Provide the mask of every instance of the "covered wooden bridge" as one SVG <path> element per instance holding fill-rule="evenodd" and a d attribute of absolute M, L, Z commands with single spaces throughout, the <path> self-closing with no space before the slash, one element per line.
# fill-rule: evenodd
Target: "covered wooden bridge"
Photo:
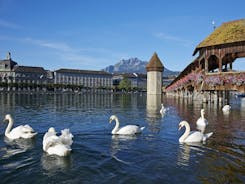
<path fill-rule="evenodd" d="M 179 96 L 192 95 L 196 93 L 208 91 L 220 91 L 233 90 L 245 93 L 245 71 L 235 71 L 232 66 L 238 57 L 239 58 L 245 57 L 245 19 L 242 19 L 224 23 L 216 29 L 204 40 L 195 48 L 193 55 L 196 55 L 199 51 L 199 56 L 184 69 L 174 81 L 166 87 L 166 94 L 174 94 Z"/>

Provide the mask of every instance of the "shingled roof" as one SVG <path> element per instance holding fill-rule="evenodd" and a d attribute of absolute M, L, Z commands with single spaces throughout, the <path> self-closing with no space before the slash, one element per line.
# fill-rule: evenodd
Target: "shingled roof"
<path fill-rule="evenodd" d="M 158 57 L 157 53 L 155 52 L 151 58 L 149 62 L 146 66 L 147 73 L 149 71 L 158 71 L 162 72 L 164 69 L 163 65 L 159 58 Z"/>
<path fill-rule="evenodd" d="M 219 45 L 226 44 L 230 43 L 241 42 L 245 41 L 245 19 L 239 19 L 241 20 L 237 20 L 229 22 L 224 23 L 219 27 L 216 29 L 204 40 L 195 48 L 193 55 L 194 55 L 202 48 L 206 47 Z"/>

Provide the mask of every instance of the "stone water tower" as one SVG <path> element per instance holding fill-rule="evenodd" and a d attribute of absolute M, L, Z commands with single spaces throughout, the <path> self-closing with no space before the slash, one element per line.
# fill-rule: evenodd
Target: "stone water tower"
<path fill-rule="evenodd" d="M 154 53 L 149 62 L 146 66 L 147 74 L 147 94 L 152 95 L 161 95 L 162 93 L 162 76 L 164 68 L 162 63 L 158 57 L 156 53 Z"/>

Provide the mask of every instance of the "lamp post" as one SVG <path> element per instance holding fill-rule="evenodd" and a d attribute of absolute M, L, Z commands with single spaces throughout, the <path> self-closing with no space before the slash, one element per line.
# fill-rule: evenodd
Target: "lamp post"
<path fill-rule="evenodd" d="M 214 31 L 216 27 L 215 25 L 215 21 L 213 19 L 212 23 Z"/>

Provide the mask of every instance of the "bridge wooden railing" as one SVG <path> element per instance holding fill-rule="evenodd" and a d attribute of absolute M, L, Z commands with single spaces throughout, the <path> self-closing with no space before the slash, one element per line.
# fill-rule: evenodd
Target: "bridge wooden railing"
<path fill-rule="evenodd" d="M 205 82 L 202 90 L 237 90 L 243 92 L 244 92 L 245 88 L 245 72 L 222 72 L 220 73 L 207 73 L 205 76 L 204 80 Z"/>
<path fill-rule="evenodd" d="M 176 91 L 184 89 L 186 89 L 190 86 L 191 86 L 198 91 L 205 90 L 232 90 L 245 91 L 245 72 L 233 72 L 235 71 L 229 72 L 225 72 L 209 73 L 205 73 L 201 71 L 202 72 L 193 72 L 183 77 L 171 85 L 166 88 L 166 92 Z"/>
<path fill-rule="evenodd" d="M 186 88 L 186 86 L 193 85 L 193 84 L 197 85 L 203 81 L 204 76 L 203 72 L 197 72 L 199 73 L 193 72 L 181 78 L 166 88 L 166 92 L 168 92 L 180 90 L 184 88 Z"/>

